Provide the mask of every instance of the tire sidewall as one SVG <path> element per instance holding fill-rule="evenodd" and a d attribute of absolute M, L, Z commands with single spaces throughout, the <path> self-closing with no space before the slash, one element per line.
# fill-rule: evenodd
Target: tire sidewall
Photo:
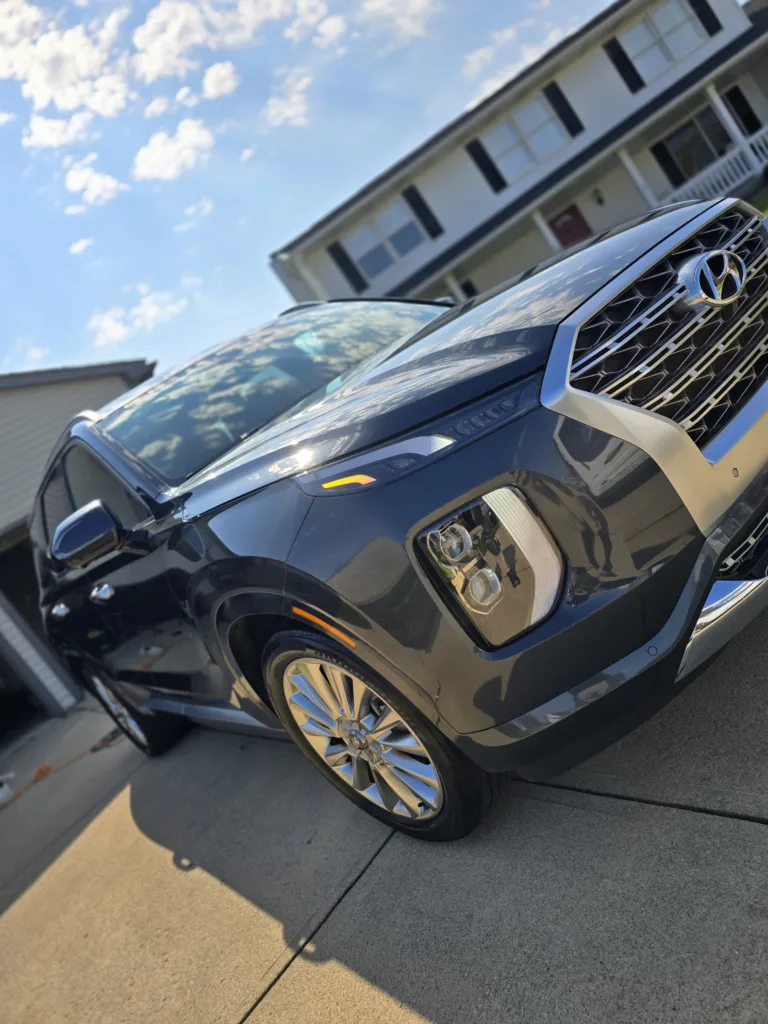
<path fill-rule="evenodd" d="M 490 789 L 486 775 L 470 762 L 398 691 L 356 657 L 332 642 L 299 630 L 279 634 L 266 646 L 263 663 L 264 679 L 274 708 L 291 738 L 305 755 L 335 788 L 364 811 L 391 827 L 414 837 L 437 841 L 461 838 L 475 827 L 490 803 Z M 436 816 L 422 821 L 400 818 L 378 807 L 349 786 L 323 761 L 305 738 L 289 709 L 283 686 L 283 675 L 290 662 L 312 656 L 332 660 L 342 668 L 355 673 L 402 718 L 428 750 L 443 785 L 443 806 Z"/>

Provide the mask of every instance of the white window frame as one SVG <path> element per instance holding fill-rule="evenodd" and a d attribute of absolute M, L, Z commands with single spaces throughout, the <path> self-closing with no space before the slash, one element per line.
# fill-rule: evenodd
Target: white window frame
<path fill-rule="evenodd" d="M 571 140 L 571 138 L 557 113 L 543 92 L 539 92 L 514 108 L 507 117 L 487 128 L 480 136 L 480 140 L 485 146 L 487 137 L 502 124 L 507 124 L 512 130 L 519 140 L 516 144 L 511 145 L 501 153 L 488 153 L 508 184 L 521 179 L 533 169 L 546 163 L 554 153 L 560 152 Z M 529 142 L 529 138 L 554 123 L 561 135 L 561 145 L 543 158 L 538 156 Z M 542 102 L 550 115 L 532 132 L 523 131 L 515 115 L 534 100 Z M 510 178 L 498 161 L 516 149 L 523 149 L 530 160 L 530 166 L 515 178 Z"/>
<path fill-rule="evenodd" d="M 349 256 L 364 278 L 370 283 L 399 261 L 406 258 L 417 248 L 427 240 L 427 235 L 421 223 L 405 201 L 401 196 L 397 196 L 382 206 L 365 220 L 360 222 L 343 236 L 341 240 Z M 377 218 L 392 205 L 401 204 L 408 210 L 410 221 L 417 229 L 421 237 L 421 241 L 406 253 L 401 255 L 391 242 L 390 237 L 378 225 Z M 350 252 L 348 244 L 348 239 L 363 227 L 370 229 L 376 236 L 380 244 L 392 259 L 392 263 L 372 278 L 359 262 L 359 258 Z"/>
<path fill-rule="evenodd" d="M 676 57 L 667 42 L 667 35 L 659 28 L 654 19 L 654 13 L 663 3 L 658 3 L 648 10 L 644 15 L 633 22 L 626 28 L 617 34 L 618 41 L 626 48 L 624 41 L 629 32 L 641 24 L 645 24 L 653 36 L 653 41 L 643 50 L 639 53 L 633 54 L 627 50 L 627 56 L 645 83 L 649 84 L 659 78 L 704 45 L 708 38 L 697 15 L 685 0 L 678 0 L 687 14 L 685 20 L 677 24 L 672 31 L 677 31 L 681 25 L 691 25 L 699 39 L 699 45 L 680 58 Z M 667 60 L 668 64 L 664 69 L 652 77 L 648 77 L 641 69 L 637 60 L 653 48 L 658 48 Z"/>

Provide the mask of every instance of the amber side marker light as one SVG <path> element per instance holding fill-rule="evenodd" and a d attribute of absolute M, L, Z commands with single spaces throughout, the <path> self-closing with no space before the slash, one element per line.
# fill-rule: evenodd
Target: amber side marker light
<path fill-rule="evenodd" d="M 321 627 L 322 629 L 336 637 L 346 644 L 353 648 L 356 648 L 356 642 L 340 630 L 314 615 L 294 605 L 291 609 L 292 613 L 309 621 Z"/>
<path fill-rule="evenodd" d="M 375 478 L 364 474 L 360 474 L 341 478 L 331 481 L 322 484 L 323 489 L 331 489 L 337 487 L 346 486 L 352 484 L 359 484 L 363 486 L 375 482 Z"/>

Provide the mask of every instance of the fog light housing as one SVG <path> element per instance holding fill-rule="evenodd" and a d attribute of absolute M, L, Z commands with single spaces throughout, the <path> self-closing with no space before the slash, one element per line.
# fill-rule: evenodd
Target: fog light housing
<path fill-rule="evenodd" d="M 506 487 L 491 491 L 420 534 L 417 544 L 421 557 L 429 567 L 431 575 L 455 612 L 491 646 L 501 646 L 544 620 L 554 609 L 561 591 L 564 574 L 564 562 L 559 550 L 544 523 L 517 488 Z"/>

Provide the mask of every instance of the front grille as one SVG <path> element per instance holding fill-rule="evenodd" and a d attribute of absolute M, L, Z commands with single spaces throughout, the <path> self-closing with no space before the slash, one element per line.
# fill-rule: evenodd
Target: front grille
<path fill-rule="evenodd" d="M 732 418 L 768 378 L 768 233 L 761 217 L 745 207 L 736 206 L 728 210 L 664 257 L 619 294 L 578 330 L 569 380 L 575 388 L 622 401 L 661 414 L 679 423 L 702 449 Z M 727 249 L 739 255 L 749 269 L 745 290 L 736 301 L 725 307 L 693 310 L 682 301 L 686 288 L 678 280 L 679 267 L 696 256 L 716 249 Z"/>

